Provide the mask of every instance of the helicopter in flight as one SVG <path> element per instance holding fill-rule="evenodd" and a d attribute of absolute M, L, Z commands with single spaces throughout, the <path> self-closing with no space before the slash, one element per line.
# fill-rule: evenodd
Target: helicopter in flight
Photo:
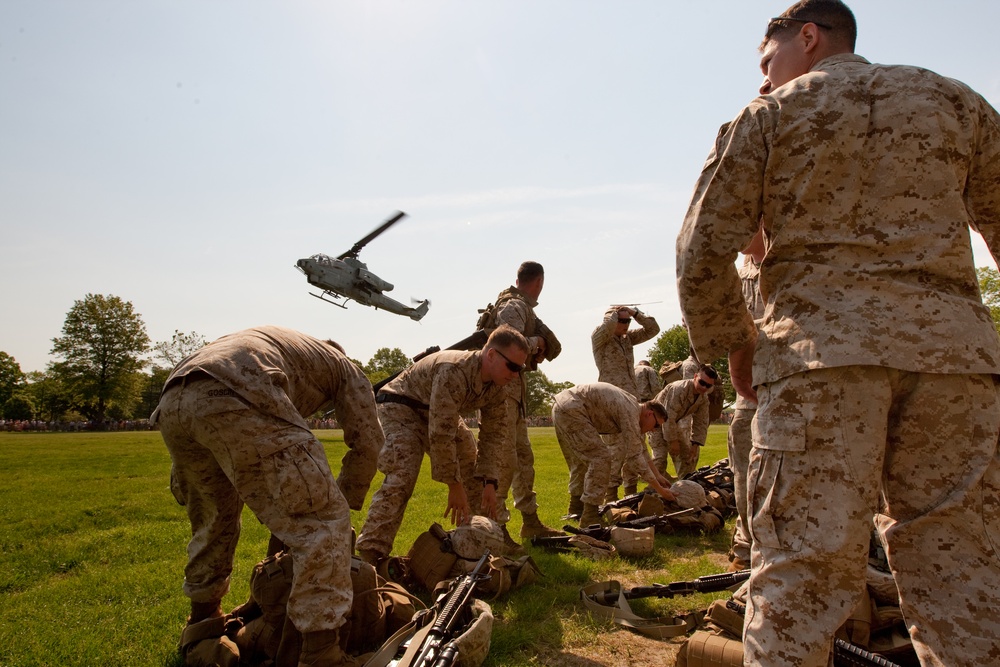
<path fill-rule="evenodd" d="M 297 260 L 296 267 L 305 274 L 309 283 L 321 289 L 323 294 L 309 293 L 315 297 L 342 308 L 351 300 L 363 305 L 385 310 L 419 321 L 429 310 L 429 300 L 416 301 L 416 307 L 410 307 L 386 296 L 382 293 L 393 290 L 394 286 L 368 270 L 367 265 L 358 259 L 358 255 L 363 247 L 405 216 L 404 212 L 399 211 L 381 225 L 353 245 L 351 249 L 336 257 L 320 254 Z"/>

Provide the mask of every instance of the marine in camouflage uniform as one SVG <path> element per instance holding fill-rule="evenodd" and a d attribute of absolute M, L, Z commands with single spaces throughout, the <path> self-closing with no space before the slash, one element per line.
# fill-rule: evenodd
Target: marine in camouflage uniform
<path fill-rule="evenodd" d="M 638 397 L 641 403 L 650 400 L 656 396 L 662 388 L 662 384 L 656 371 L 647 360 L 640 360 L 634 369 Z"/>
<path fill-rule="evenodd" d="M 1000 665 L 997 582 L 1000 578 L 1000 460 L 997 449 L 1000 418 L 996 381 L 1000 366 L 1000 340 L 979 293 L 968 228 L 979 230 L 994 256 L 1000 255 L 1000 115 L 968 86 L 917 67 L 875 65 L 854 54 L 855 19 L 841 2 L 795 5 L 768 26 L 761 64 L 766 77 L 760 93 L 720 134 L 704 167 L 677 243 L 679 297 L 695 349 L 706 359 L 728 354 L 735 389 L 758 403 L 747 481 L 752 565 L 745 630 L 745 664 L 828 666 L 834 635 L 859 600 L 864 585 L 870 525 L 875 512 L 914 647 L 923 665 Z M 760 268 L 760 291 L 767 305 L 759 332 L 744 302 L 734 261 L 762 224 L 768 249 Z"/>
<path fill-rule="evenodd" d="M 360 557 L 373 563 L 389 554 L 417 480 L 425 452 L 430 457 L 432 479 L 449 486 L 447 513 L 455 524 L 467 524 L 484 491 L 484 484 L 492 484 L 482 504 L 493 510 L 500 452 L 509 447 L 510 417 L 505 403 L 506 385 L 516 379 L 527 358 L 528 348 L 525 338 L 509 327 L 499 327 L 492 335 L 482 351 L 441 351 L 421 359 L 382 388 L 377 396 L 378 412 L 385 434 L 385 444 L 378 458 L 378 469 L 386 476 L 382 486 L 375 494 L 356 546 Z M 462 415 L 480 410 L 479 447 L 462 419 Z"/>
<path fill-rule="evenodd" d="M 700 449 L 705 444 L 709 423 L 709 393 L 714 389 L 703 386 L 700 382 L 714 384 L 718 378 L 717 373 L 709 366 L 697 372 L 694 377 L 669 384 L 658 393 L 654 400 L 666 409 L 668 417 L 661 429 L 654 430 L 650 436 L 653 466 L 661 473 L 666 474 L 668 455 L 673 460 L 678 479 L 696 470 Z"/>
<path fill-rule="evenodd" d="M 221 614 L 220 601 L 228 591 L 244 502 L 294 557 L 295 572 L 287 607 L 288 616 L 312 647 L 315 637 L 327 636 L 343 624 L 352 604 L 350 524 L 349 508 L 361 509 L 375 471 L 376 456 L 384 441 L 369 380 L 338 346 L 286 328 L 265 326 L 224 336 L 186 358 L 171 372 L 151 422 L 159 427 L 173 463 L 171 488 L 187 511 L 192 530 L 183 590 L 193 603 L 190 624 Z M 309 429 L 304 417 L 332 404 L 348 447 L 335 483 L 324 449 Z"/>
<path fill-rule="evenodd" d="M 552 536 L 562 535 L 561 531 L 552 529 L 542 524 L 537 514 L 538 506 L 534 485 L 534 455 L 528 435 L 525 418 L 526 410 L 527 380 L 523 373 L 520 380 L 507 385 L 507 408 L 512 416 L 513 427 L 510 437 L 513 447 L 501 452 L 499 475 L 497 521 L 504 530 L 506 547 L 516 550 L 521 547 L 510 536 L 506 528 L 511 515 L 505 503 L 509 493 L 513 488 L 514 506 L 522 515 L 521 537 Z M 544 284 L 544 270 L 541 264 L 531 261 L 522 263 L 518 270 L 516 284 L 506 289 L 497 296 L 493 313 L 486 325 L 487 331 L 506 323 L 524 336 L 529 346 L 529 367 L 533 369 L 545 358 L 555 358 L 546 337 L 547 329 L 537 317 L 534 311 Z"/>
<path fill-rule="evenodd" d="M 639 395 L 634 372 L 634 346 L 652 339 L 659 333 L 659 326 L 654 318 L 634 308 L 623 306 L 613 306 L 606 311 L 603 321 L 592 333 L 592 351 L 599 372 L 598 380 L 618 387 L 638 399 Z M 623 482 L 622 468 L 627 451 L 632 450 L 633 444 L 622 442 L 619 435 L 610 436 L 609 441 L 615 452 L 607 493 L 610 499 L 617 497 L 617 489 Z M 626 493 L 634 492 L 638 476 L 625 475 Z M 632 317 L 642 328 L 628 330 Z"/>
<path fill-rule="evenodd" d="M 746 480 L 752 441 L 751 425 L 758 403 L 738 394 L 734 404 L 733 416 L 728 432 L 728 453 L 730 466 L 734 474 L 734 498 L 737 510 L 737 517 L 730 554 L 731 563 L 730 570 L 734 571 L 746 569 L 750 566 L 750 550 L 751 540 L 748 528 L 747 492 Z M 764 304 L 759 292 L 759 264 L 763 257 L 763 234 L 759 230 L 750 246 L 742 251 L 746 256 L 739 270 L 743 298 L 747 308 L 756 322 L 763 318 Z"/>
<path fill-rule="evenodd" d="M 580 521 L 581 527 L 601 522 L 597 507 L 603 503 L 613 463 L 619 453 L 600 436 L 616 436 L 616 441 L 626 443 L 627 449 L 624 464 L 631 474 L 645 479 L 656 491 L 669 500 L 674 500 L 665 480 L 652 469 L 642 443 L 642 434 L 662 425 L 667 416 L 665 410 L 654 402 L 640 404 L 631 394 L 610 384 L 600 382 L 578 385 L 560 392 L 555 396 L 552 414 L 557 439 L 570 471 L 569 488 L 570 496 L 582 498 L 583 509 Z"/>

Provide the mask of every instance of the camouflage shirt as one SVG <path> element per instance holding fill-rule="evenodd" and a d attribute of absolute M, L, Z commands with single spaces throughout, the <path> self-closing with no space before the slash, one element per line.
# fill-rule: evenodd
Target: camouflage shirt
<path fill-rule="evenodd" d="M 480 410 L 479 457 L 476 468 L 478 477 L 498 479 L 499 453 L 503 447 L 512 446 L 508 441 L 510 428 L 506 407 L 504 388 L 490 382 L 483 382 L 481 374 L 481 351 L 446 351 L 429 355 L 409 367 L 382 389 L 382 392 L 405 396 L 429 407 L 429 411 L 423 414 L 427 419 L 432 478 L 436 481 L 447 483 L 460 480 L 456 435 L 462 415 Z"/>
<path fill-rule="evenodd" d="M 375 474 L 378 454 L 383 444 L 383 433 L 377 417 L 371 384 L 361 370 L 345 355 L 328 343 L 291 329 L 274 326 L 262 326 L 224 336 L 200 349 L 180 362 L 168 378 L 165 388 L 196 370 L 207 373 L 244 399 L 255 409 L 308 430 L 305 418 L 328 405 L 332 405 L 349 451 L 344 457 L 338 484 L 352 508 L 361 505 Z M 280 451 L 284 443 L 274 442 L 260 452 L 264 455 Z"/>
<path fill-rule="evenodd" d="M 656 396 L 662 386 L 659 376 L 656 371 L 652 366 L 644 365 L 637 365 L 634 370 L 637 392 L 637 397 L 641 400 L 648 400 Z"/>
<path fill-rule="evenodd" d="M 840 54 L 824 59 L 810 72 L 751 102 L 719 135 L 699 179 L 677 243 L 679 298 L 694 346 L 701 358 L 718 358 L 759 336 L 743 298 L 734 260 L 763 224 L 767 252 L 760 268 L 760 292 L 766 304 L 753 367 L 755 385 L 810 369 L 851 365 L 873 365 L 917 372 L 950 373 L 995 373 L 1000 371 L 1000 340 L 980 297 L 970 243 L 970 226 L 980 231 L 994 256 L 1000 255 L 1000 118 L 987 102 L 964 84 L 915 67 L 874 65 L 854 54 Z"/>
<path fill-rule="evenodd" d="M 709 394 L 696 394 L 693 379 L 684 379 L 669 384 L 661 390 L 654 400 L 664 406 L 669 416 L 662 428 L 663 437 L 669 442 L 680 440 L 694 442 L 704 446 L 709 424 Z M 687 417 L 692 417 L 690 432 L 683 432 L 679 423 Z"/>
<path fill-rule="evenodd" d="M 536 325 L 537 319 L 533 309 L 538 303 L 526 295 L 515 287 L 512 286 L 499 294 L 496 301 L 496 308 L 492 323 L 493 329 L 504 324 L 511 326 L 525 337 L 529 346 L 529 367 L 531 358 L 537 353 L 540 337 L 536 336 Z M 519 380 L 510 382 L 506 388 L 509 397 L 523 404 L 526 394 L 526 373 L 521 373 Z"/>
<path fill-rule="evenodd" d="M 626 448 L 624 463 L 631 472 L 640 476 L 649 483 L 653 479 L 644 454 L 645 447 L 639 420 L 641 409 L 639 403 L 632 395 L 617 387 L 607 383 L 598 382 L 578 385 L 559 392 L 553 401 L 564 411 L 573 411 L 582 415 L 596 430 L 600 435 L 623 435 L 619 440 Z"/>
<path fill-rule="evenodd" d="M 764 304 L 759 292 L 759 267 L 755 264 L 750 256 L 746 255 L 743 263 L 738 270 L 741 282 L 743 298 L 747 308 L 750 312 L 754 319 L 758 323 L 762 320 L 764 311 Z M 737 394 L 733 409 L 756 409 L 757 403 Z"/>
<path fill-rule="evenodd" d="M 637 311 L 635 319 L 643 328 L 630 330 L 623 336 L 615 336 L 614 332 L 617 325 L 617 310 L 611 308 L 605 314 L 604 321 L 592 332 L 592 346 L 594 358 L 599 372 L 598 381 L 609 383 L 626 391 L 638 399 L 639 395 L 634 373 L 634 346 L 652 339 L 659 331 L 659 326 L 654 318 Z"/>

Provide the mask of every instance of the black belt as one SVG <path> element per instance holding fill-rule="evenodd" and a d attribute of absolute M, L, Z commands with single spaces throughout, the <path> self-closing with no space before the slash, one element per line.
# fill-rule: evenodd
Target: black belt
<path fill-rule="evenodd" d="M 375 398 L 376 403 L 394 403 L 401 404 L 416 410 L 429 411 L 429 405 L 424 404 L 408 396 L 395 394 L 386 392 L 379 392 Z"/>

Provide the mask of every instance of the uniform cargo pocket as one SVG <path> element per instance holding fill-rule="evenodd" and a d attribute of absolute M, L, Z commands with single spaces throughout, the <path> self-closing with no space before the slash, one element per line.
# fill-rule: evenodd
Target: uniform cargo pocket
<path fill-rule="evenodd" d="M 807 527 L 811 497 L 807 472 L 805 420 L 801 415 L 788 415 L 785 410 L 780 419 L 762 420 L 759 412 L 753 423 L 753 447 L 750 458 L 747 483 L 751 538 L 763 547 L 794 551 L 799 551 Z"/>
<path fill-rule="evenodd" d="M 288 516 L 292 516 L 312 513 L 320 511 L 327 507 L 331 501 L 330 493 L 334 481 L 330 470 L 325 461 L 319 463 L 313 456 L 308 446 L 295 445 L 281 450 L 263 461 L 267 486 L 271 495 Z"/>

